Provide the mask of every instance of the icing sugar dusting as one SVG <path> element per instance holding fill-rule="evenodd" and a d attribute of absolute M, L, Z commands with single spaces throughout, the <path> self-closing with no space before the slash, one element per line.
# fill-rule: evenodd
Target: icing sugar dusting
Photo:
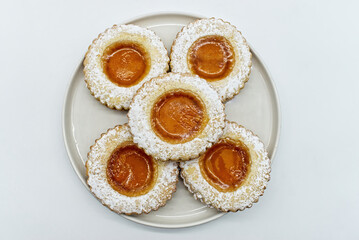
<path fill-rule="evenodd" d="M 190 161 L 180 163 L 181 170 L 181 176 L 189 191 L 193 193 L 195 198 L 206 204 L 210 207 L 214 207 L 222 211 L 236 211 L 251 207 L 259 198 L 263 193 L 270 178 L 270 160 L 267 155 L 264 144 L 260 140 L 259 138 L 250 131 L 235 123 L 226 121 L 227 122 L 222 138 L 228 137 L 237 140 L 241 140 L 250 149 L 251 161 L 251 166 L 249 174 L 244 182 L 236 191 L 230 192 L 220 192 L 208 183 L 202 175 L 197 159 Z"/>
<path fill-rule="evenodd" d="M 86 84 L 93 96 L 103 104 L 111 108 L 122 109 L 128 109 L 133 96 L 138 89 L 142 86 L 142 84 L 152 78 L 167 72 L 169 59 L 168 57 L 166 48 L 160 38 L 152 31 L 148 29 L 134 25 L 114 25 L 113 27 L 100 34 L 89 47 L 84 63 L 84 71 Z M 127 40 L 137 42 L 144 46 L 150 57 L 151 61 L 151 67 L 149 72 L 140 83 L 130 87 L 121 87 L 115 84 L 108 79 L 102 68 L 101 58 L 106 47 L 115 42 Z"/>
<path fill-rule="evenodd" d="M 170 63 L 172 71 L 182 73 L 191 72 L 187 62 L 187 54 L 188 50 L 196 40 L 202 37 L 212 35 L 219 35 L 224 37 L 232 44 L 235 54 L 235 64 L 233 70 L 226 78 L 217 81 L 209 82 L 216 90 L 223 101 L 229 100 L 234 96 L 239 93 L 240 90 L 248 80 L 252 65 L 251 58 L 252 56 L 248 45 L 245 39 L 242 35 L 241 32 L 236 29 L 236 27 L 227 22 L 226 22 L 221 19 L 210 18 L 208 19 L 201 19 L 189 24 L 190 25 L 184 27 L 181 32 L 179 32 L 172 46 L 171 53 L 171 61 Z"/>
<path fill-rule="evenodd" d="M 114 190 L 108 182 L 106 174 L 107 161 L 113 150 L 120 144 L 127 141 L 132 141 L 132 137 L 129 131 L 128 124 L 121 126 L 117 126 L 101 136 L 91 148 L 86 165 L 89 177 L 87 181 L 93 194 L 105 205 L 117 213 L 134 214 L 148 213 L 152 210 L 156 210 L 161 206 L 165 205 L 166 201 L 171 198 L 172 194 L 176 189 L 176 184 L 178 180 L 178 167 L 176 162 L 157 162 L 158 172 L 156 183 L 153 188 L 147 193 L 143 195 L 134 197 L 129 197 L 121 194 Z"/>
<path fill-rule="evenodd" d="M 144 149 L 146 153 L 157 159 L 165 161 L 168 160 L 186 160 L 197 157 L 215 142 L 216 142 L 223 132 L 225 116 L 224 110 L 224 106 L 215 90 L 204 80 L 196 76 L 189 74 L 169 73 L 153 79 L 145 84 L 139 89 L 132 102 L 128 114 L 130 130 L 134 137 L 134 142 Z M 181 89 L 191 91 L 201 98 L 204 104 L 208 118 L 207 124 L 200 134 L 193 139 L 185 143 L 171 144 L 164 141 L 153 132 L 151 124 L 151 111 L 159 96 L 175 89 Z"/>

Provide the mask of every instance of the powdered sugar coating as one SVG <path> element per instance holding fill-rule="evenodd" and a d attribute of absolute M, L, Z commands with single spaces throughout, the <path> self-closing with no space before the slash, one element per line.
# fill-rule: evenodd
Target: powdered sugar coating
<path fill-rule="evenodd" d="M 251 207 L 259 198 L 263 193 L 270 178 L 271 164 L 264 145 L 257 136 L 250 131 L 235 123 L 227 121 L 223 136 L 220 138 L 229 138 L 242 141 L 249 149 L 251 157 L 251 165 L 250 170 L 243 184 L 236 190 L 232 192 L 220 192 L 206 181 L 202 174 L 198 163 L 199 159 L 195 159 L 191 161 L 180 163 L 181 171 L 181 176 L 189 191 L 193 193 L 195 198 L 212 207 L 222 211 L 236 211 Z"/>
<path fill-rule="evenodd" d="M 94 97 L 99 100 L 102 104 L 106 105 L 111 108 L 115 108 L 119 110 L 124 109 L 128 109 L 133 96 L 138 89 L 142 86 L 142 84 L 152 78 L 167 72 L 169 59 L 168 57 L 166 48 L 160 38 L 152 31 L 148 29 L 134 25 L 114 25 L 113 27 L 100 34 L 97 39 L 95 39 L 89 48 L 84 61 L 84 68 L 85 80 L 89 89 Z M 150 69 L 147 75 L 136 85 L 128 87 L 121 87 L 110 81 L 103 71 L 101 60 L 104 51 L 109 45 L 119 41 L 131 41 L 143 46 L 150 58 Z"/>
<path fill-rule="evenodd" d="M 92 192 L 101 202 L 112 210 L 118 213 L 123 213 L 128 215 L 135 214 L 147 213 L 152 210 L 156 210 L 161 206 L 165 205 L 166 201 L 171 198 L 176 189 L 176 184 L 178 180 L 178 167 L 176 162 L 157 162 L 157 178 L 154 187 L 147 193 L 143 195 L 134 197 L 129 197 L 121 194 L 114 190 L 108 182 L 106 174 L 107 162 L 114 149 L 119 145 L 124 142 L 132 141 L 132 136 L 130 133 L 128 125 L 126 124 L 108 130 L 108 132 L 102 135 L 100 139 L 96 140 L 95 144 L 91 147 L 86 164 L 88 176 L 89 176 L 87 182 Z"/>
<path fill-rule="evenodd" d="M 182 73 L 191 72 L 187 59 L 187 52 L 195 41 L 204 36 L 217 35 L 225 37 L 232 45 L 235 54 L 235 63 L 231 72 L 228 76 L 223 79 L 209 82 L 217 91 L 222 101 L 228 100 L 235 96 L 244 87 L 244 83 L 248 81 L 251 70 L 252 63 L 251 59 L 252 55 L 249 47 L 245 39 L 242 35 L 241 32 L 236 29 L 236 27 L 227 22 L 226 22 L 221 19 L 210 18 L 208 19 L 201 19 L 189 24 L 190 25 L 184 27 L 181 32 L 179 32 L 172 46 L 170 57 L 171 59 L 170 65 L 172 71 Z"/>
<path fill-rule="evenodd" d="M 215 142 L 216 142 L 223 132 L 225 116 L 224 110 L 224 106 L 215 90 L 204 80 L 194 75 L 190 74 L 169 73 L 153 79 L 142 86 L 134 97 L 128 113 L 129 125 L 134 138 L 134 142 L 138 144 L 148 154 L 159 160 L 188 160 L 197 157 Z M 184 143 L 172 144 L 162 140 L 153 130 L 151 124 L 151 112 L 159 97 L 166 93 L 170 92 L 177 89 L 191 91 L 203 101 L 208 119 L 208 121 L 203 130 L 193 139 Z"/>

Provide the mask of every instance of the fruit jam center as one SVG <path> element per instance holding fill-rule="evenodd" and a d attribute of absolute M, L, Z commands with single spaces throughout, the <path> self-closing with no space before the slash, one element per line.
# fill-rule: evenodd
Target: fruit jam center
<path fill-rule="evenodd" d="M 143 79 L 147 74 L 149 70 L 150 62 L 146 53 L 140 45 L 134 43 L 120 42 L 119 43 L 115 43 L 106 48 L 102 59 L 104 72 L 111 81 L 119 86 L 124 87 L 129 87 L 135 85 Z"/>
<path fill-rule="evenodd" d="M 248 149 L 242 142 L 236 141 L 236 142 L 229 140 L 221 140 L 210 148 L 201 158 L 199 163 L 202 174 L 209 183 L 219 191 L 224 192 L 234 191 L 239 188 L 245 179 L 249 171 L 250 167 L 250 154 Z"/>
<path fill-rule="evenodd" d="M 169 93 L 159 99 L 152 110 L 152 127 L 159 136 L 165 140 L 174 143 L 182 143 L 191 140 L 201 129 L 204 122 L 205 115 L 203 105 L 200 99 L 190 93 L 182 91 L 174 91 L 176 92 Z"/>
<path fill-rule="evenodd" d="M 139 148 L 135 145 L 126 145 L 128 146 L 119 147 L 115 149 L 109 158 L 107 165 L 107 178 L 112 188 L 121 194 L 128 196 L 137 196 L 142 195 L 148 192 L 153 184 L 155 176 L 156 167 L 151 157 L 146 154 L 143 150 Z"/>
<path fill-rule="evenodd" d="M 234 54 L 233 49 L 231 45 L 228 40 L 223 37 L 219 36 L 206 36 L 199 39 L 193 43 L 189 50 L 188 55 L 188 62 L 192 73 L 196 74 L 205 79 L 209 81 L 213 81 L 222 79 L 229 75 L 233 68 L 234 62 Z"/>

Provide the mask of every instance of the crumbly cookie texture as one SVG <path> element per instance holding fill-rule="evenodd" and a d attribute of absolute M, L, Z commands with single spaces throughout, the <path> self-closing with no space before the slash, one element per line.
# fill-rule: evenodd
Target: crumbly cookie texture
<path fill-rule="evenodd" d="M 235 123 L 227 121 L 223 136 L 220 138 L 229 138 L 242 141 L 249 149 L 251 157 L 251 164 L 250 171 L 243 183 L 237 190 L 230 192 L 220 192 L 207 182 L 201 173 L 201 172 L 197 158 L 191 161 L 180 163 L 181 173 L 185 186 L 193 193 L 195 198 L 206 204 L 219 210 L 227 212 L 230 211 L 234 212 L 240 210 L 251 207 L 253 203 L 258 202 L 259 197 L 262 196 L 269 180 L 270 180 L 271 163 L 264 146 L 260 139 L 250 131 Z"/>
<path fill-rule="evenodd" d="M 160 207 L 165 205 L 167 200 L 171 199 L 172 195 L 176 190 L 176 185 L 178 181 L 178 167 L 176 162 L 157 162 L 157 178 L 154 187 L 147 193 L 143 195 L 135 197 L 129 197 L 121 194 L 114 190 L 108 182 L 106 174 L 107 162 L 113 150 L 119 145 L 124 142 L 132 141 L 133 140 L 127 124 L 107 130 L 107 133 L 102 134 L 100 138 L 96 140 L 95 144 L 91 146 L 86 165 L 88 177 L 87 183 L 90 187 L 92 193 L 106 206 L 115 212 L 128 215 L 135 214 L 148 213 L 153 210 L 156 210 Z"/>
<path fill-rule="evenodd" d="M 97 37 L 89 47 L 84 62 L 84 73 L 87 86 L 93 96 L 103 104 L 110 108 L 114 108 L 119 110 L 124 109 L 128 109 L 131 101 L 135 93 L 142 85 L 144 83 L 152 78 L 167 72 L 169 68 L 168 64 L 169 60 L 167 51 L 161 39 L 152 31 L 148 29 L 134 25 L 114 25 L 114 26 L 106 30 Z M 106 48 L 111 44 L 120 41 L 130 41 L 138 43 L 146 50 L 150 58 L 151 67 L 147 75 L 136 85 L 129 87 L 121 87 L 110 81 L 104 72 L 101 61 L 102 56 Z"/>
<path fill-rule="evenodd" d="M 128 113 L 129 124 L 134 141 L 148 154 L 159 160 L 165 161 L 167 160 L 184 161 L 198 157 L 202 153 L 215 142 L 217 141 L 222 134 L 225 123 L 225 119 L 224 106 L 215 90 L 204 80 L 191 74 L 168 73 L 159 77 L 153 79 L 142 86 L 134 97 Z M 151 123 L 151 112 L 158 98 L 164 94 L 177 89 L 191 91 L 201 98 L 203 102 L 208 121 L 202 130 L 196 137 L 189 141 L 184 143 L 172 144 L 165 141 L 158 137 L 152 128 Z"/>
<path fill-rule="evenodd" d="M 207 19 L 201 19 L 191 23 L 183 28 L 178 34 L 172 45 L 170 57 L 171 59 L 170 65 L 172 70 L 170 71 L 182 73 L 191 72 L 187 59 L 187 52 L 195 41 L 204 36 L 217 35 L 224 37 L 232 44 L 235 55 L 235 63 L 231 73 L 223 79 L 209 82 L 218 93 L 222 101 L 228 100 L 234 97 L 243 88 L 245 83 L 248 81 L 251 70 L 252 62 L 251 60 L 252 56 L 250 49 L 245 39 L 237 28 L 229 23 L 222 20 L 222 19 L 211 18 Z"/>

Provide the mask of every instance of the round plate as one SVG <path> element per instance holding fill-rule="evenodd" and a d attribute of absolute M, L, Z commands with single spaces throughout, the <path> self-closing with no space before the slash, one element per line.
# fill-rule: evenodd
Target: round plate
<path fill-rule="evenodd" d="M 83 65 L 81 61 L 73 76 L 66 95 L 63 114 L 63 126 L 64 140 L 71 163 L 83 184 L 88 188 L 85 164 L 90 146 L 108 129 L 127 122 L 127 111 L 119 111 L 110 109 L 104 106 L 91 95 L 84 82 Z M 274 85 L 268 72 L 255 51 L 251 47 L 253 64 L 250 79 L 240 93 L 226 104 L 226 110 L 227 118 L 240 124 L 251 130 L 260 137 L 266 146 L 271 160 L 273 157 L 278 143 L 280 126 L 280 117 L 278 99 Z M 177 191 L 169 202 L 157 211 L 136 216 L 123 216 L 129 220 L 151 226 L 169 228 L 178 228 L 198 225 L 218 218 L 226 214 L 213 209 L 209 208 L 193 198 L 184 186 L 181 180 L 177 187 Z M 168 14 L 159 14 L 142 17 L 125 23 L 126 24 L 134 24 L 149 28 L 159 35 L 169 51 L 174 39 L 183 26 L 201 17 L 191 15 L 170 13 Z"/>

